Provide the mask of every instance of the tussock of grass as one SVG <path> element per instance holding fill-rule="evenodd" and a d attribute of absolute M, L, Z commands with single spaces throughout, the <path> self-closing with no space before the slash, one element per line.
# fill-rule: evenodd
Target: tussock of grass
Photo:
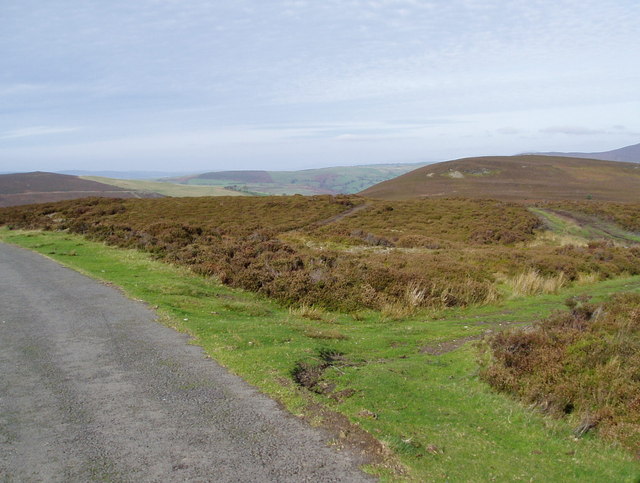
<path fill-rule="evenodd" d="M 383 305 L 380 311 L 383 320 L 388 320 L 395 321 L 405 319 L 415 314 L 415 307 L 404 303 L 388 303 Z"/>
<path fill-rule="evenodd" d="M 345 340 L 349 338 L 339 331 L 335 329 L 323 329 L 315 327 L 308 327 L 304 332 L 304 336 L 315 339 L 334 340 Z"/>
<path fill-rule="evenodd" d="M 529 270 L 507 280 L 507 283 L 511 290 L 512 296 L 525 296 L 543 294 L 557 294 L 559 290 L 566 285 L 568 281 L 566 276 L 563 271 L 554 276 L 543 276 L 536 270 Z"/>
<path fill-rule="evenodd" d="M 289 308 L 289 313 L 292 315 L 302 317 L 307 319 L 320 321 L 325 319 L 326 311 L 319 307 L 306 304 L 303 304 L 297 307 L 293 307 Z"/>
<path fill-rule="evenodd" d="M 590 285 L 598 282 L 601 279 L 597 273 L 589 272 L 579 272 L 577 277 L 574 283 L 577 285 Z"/>
<path fill-rule="evenodd" d="M 427 294 L 427 290 L 415 282 L 411 282 L 407 287 L 405 293 L 405 298 L 406 304 L 410 307 L 417 307 L 423 304 L 423 300 L 424 301 Z"/>

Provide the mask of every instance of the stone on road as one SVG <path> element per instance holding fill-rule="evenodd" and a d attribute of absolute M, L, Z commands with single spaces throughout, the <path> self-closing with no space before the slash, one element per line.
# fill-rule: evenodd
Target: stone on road
<path fill-rule="evenodd" d="M 188 344 L 187 337 L 155 322 L 155 314 L 143 305 L 125 298 L 116 290 L 63 267 L 37 254 L 0 243 L 0 481 L 278 481 L 367 481 L 371 479 L 357 469 L 357 457 L 327 447 L 327 436 L 281 410 L 277 404 L 205 357 L 202 349 Z"/>

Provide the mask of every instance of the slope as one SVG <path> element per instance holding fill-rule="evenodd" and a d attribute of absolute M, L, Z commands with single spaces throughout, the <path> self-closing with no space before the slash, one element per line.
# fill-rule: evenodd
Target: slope
<path fill-rule="evenodd" d="M 293 171 L 225 171 L 204 173 L 200 175 L 166 179 L 175 183 L 197 185 L 217 186 L 244 192 L 267 194 L 301 194 L 305 195 L 328 194 L 353 194 L 377 183 L 396 177 L 425 164 L 392 164 L 334 167 Z"/>
<path fill-rule="evenodd" d="M 21 173 L 0 175 L 0 206 L 12 206 L 35 203 L 65 200 L 88 197 L 143 198 L 162 197 L 158 194 L 124 189 L 89 180 L 85 180 L 74 176 L 43 172 L 33 172 L 29 173 Z"/>
<path fill-rule="evenodd" d="M 231 190 L 217 186 L 200 186 L 136 179 L 120 179 L 96 176 L 81 176 L 82 179 L 90 180 L 117 187 L 128 190 L 149 192 L 171 197 L 188 197 L 211 196 L 242 196 L 246 193 Z"/>
<path fill-rule="evenodd" d="M 638 144 L 632 145 L 617 149 L 601 152 L 583 153 L 579 152 L 567 153 L 554 152 L 550 153 L 536 153 L 545 155 L 554 156 L 576 157 L 583 158 L 589 158 L 602 160 L 626 162 L 633 162 L 640 163 L 640 143 Z"/>
<path fill-rule="evenodd" d="M 429 165 L 364 190 L 360 194 L 367 197 L 383 199 L 407 199 L 425 197 L 456 197 L 489 198 L 517 201 L 528 200 L 582 200 L 587 199 L 630 202 L 640 200 L 640 165 L 627 163 L 578 158 L 536 155 L 467 158 Z"/>

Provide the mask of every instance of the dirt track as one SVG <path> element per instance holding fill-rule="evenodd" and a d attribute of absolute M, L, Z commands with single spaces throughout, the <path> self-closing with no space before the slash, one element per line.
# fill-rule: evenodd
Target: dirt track
<path fill-rule="evenodd" d="M 370 481 L 356 469 L 356 457 L 345 452 L 337 452 L 327 447 L 326 436 L 279 409 L 274 403 L 205 357 L 199 348 L 189 345 L 186 337 L 154 322 L 154 312 L 124 297 L 115 290 L 80 275 L 34 253 L 0 244 L 0 481 Z"/>

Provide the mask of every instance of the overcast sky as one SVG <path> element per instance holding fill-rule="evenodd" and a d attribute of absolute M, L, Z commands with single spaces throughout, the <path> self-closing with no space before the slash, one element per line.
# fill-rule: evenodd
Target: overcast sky
<path fill-rule="evenodd" d="M 87 169 L 189 171 L 237 169 L 293 169 L 365 163 L 439 161 L 474 155 L 509 154 L 530 151 L 602 151 L 640 142 L 640 0 L 7 0 L 0 0 L 0 171 Z"/>

